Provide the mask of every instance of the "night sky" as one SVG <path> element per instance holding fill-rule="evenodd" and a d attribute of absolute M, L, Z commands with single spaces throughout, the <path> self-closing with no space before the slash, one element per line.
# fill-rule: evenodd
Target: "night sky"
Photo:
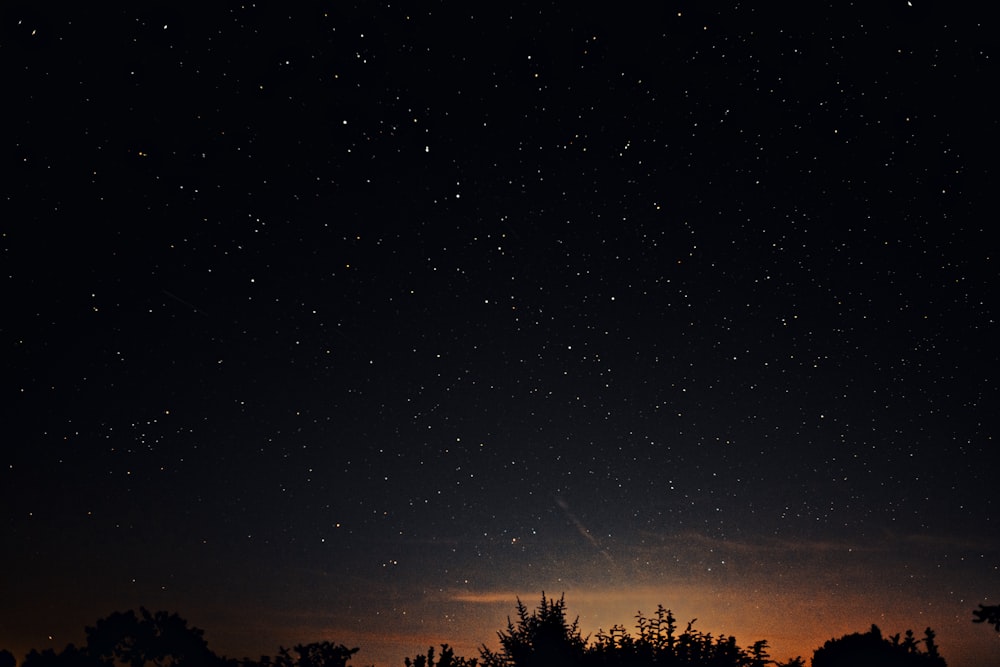
<path fill-rule="evenodd" d="M 5 2 L 0 13 L 0 66 L 5 87 L 1 226 L 3 446 L 0 450 L 0 646 L 16 653 L 83 643 L 83 628 L 118 609 L 169 609 L 205 631 L 210 649 L 234 657 L 274 654 L 279 646 L 324 639 L 362 648 L 352 663 L 387 667 L 445 640 L 469 658 L 495 639 L 517 601 L 562 594 L 587 633 L 666 606 L 704 631 L 769 641 L 774 658 L 807 657 L 827 639 L 878 625 L 888 634 L 931 626 L 951 667 L 997 664 L 1000 634 L 971 622 L 973 609 L 1000 597 L 1000 527 L 995 410 L 998 404 L 996 198 L 996 29 L 946 3 L 912 1 L 769 9 L 738 3 L 616 3 L 586 10 L 578 3 L 203 3 L 195 10 L 164 2 L 76 4 Z"/>

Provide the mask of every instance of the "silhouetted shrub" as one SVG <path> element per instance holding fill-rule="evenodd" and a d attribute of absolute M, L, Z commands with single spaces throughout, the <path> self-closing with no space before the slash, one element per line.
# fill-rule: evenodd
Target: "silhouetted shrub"
<path fill-rule="evenodd" d="M 73 645 L 69 643 L 62 651 L 58 653 L 51 649 L 47 649 L 40 652 L 32 649 L 21 663 L 21 667 L 100 667 L 101 663 Z"/>
<path fill-rule="evenodd" d="M 348 648 L 342 644 L 334 644 L 328 641 L 323 641 L 306 644 L 299 644 L 290 649 L 280 646 L 275 656 L 261 656 L 259 660 L 253 660 L 246 658 L 238 660 L 227 659 L 222 667 L 345 667 L 354 654 L 358 652 L 359 648 Z"/>
<path fill-rule="evenodd" d="M 622 625 L 613 626 L 609 632 L 601 631 L 597 633 L 595 642 L 588 648 L 586 665 L 596 667 L 643 667 L 647 665 L 663 665 L 683 667 L 762 667 L 770 663 L 766 640 L 755 642 L 749 650 L 740 648 L 732 636 L 714 636 L 694 628 L 695 619 L 687 623 L 685 630 L 678 633 L 676 620 L 671 610 L 659 605 L 653 618 L 648 618 L 639 613 L 636 617 L 637 636 L 633 637 Z"/>
<path fill-rule="evenodd" d="M 935 634 L 930 628 L 926 628 L 924 640 L 925 650 L 920 650 L 919 641 L 915 639 L 911 630 L 907 630 L 905 637 L 901 642 L 899 633 L 887 639 L 883 637 L 879 628 L 874 623 L 868 633 L 855 633 L 827 641 L 823 646 L 814 652 L 812 667 L 946 667 L 946 662 L 939 654 L 934 640 Z"/>
<path fill-rule="evenodd" d="M 805 661 L 800 655 L 785 662 L 775 661 L 775 667 L 805 667 Z"/>
<path fill-rule="evenodd" d="M 435 654 L 433 646 L 429 648 L 426 654 L 419 654 L 412 660 L 408 657 L 404 659 L 405 667 L 477 667 L 477 658 L 467 659 L 463 657 L 454 655 L 454 651 L 450 648 L 448 644 L 441 644 L 441 656 L 435 661 Z"/>
<path fill-rule="evenodd" d="M 501 648 L 499 652 L 481 649 L 484 667 L 566 667 L 578 665 L 589 667 L 643 667 L 647 666 L 706 667 L 763 667 L 772 663 L 768 654 L 766 641 L 758 641 L 749 649 L 741 649 L 733 636 L 715 636 L 694 629 L 692 620 L 683 632 L 678 632 L 676 620 L 671 611 L 659 606 L 654 617 L 648 619 L 640 613 L 636 616 L 636 637 L 629 633 L 623 626 L 615 625 L 608 631 L 598 631 L 592 644 L 580 634 L 577 621 L 570 623 L 566 620 L 564 598 L 549 600 L 543 593 L 540 607 L 530 615 L 522 601 L 517 600 L 517 622 L 508 619 L 508 630 L 499 633 Z"/>
<path fill-rule="evenodd" d="M 354 654 L 358 652 L 360 648 L 348 648 L 341 644 L 333 644 L 327 641 L 295 645 L 294 650 L 298 657 L 292 664 L 296 667 L 344 667 Z"/>
<path fill-rule="evenodd" d="M 141 607 L 139 615 L 132 611 L 116 612 L 97 622 L 95 626 L 86 628 L 87 642 L 84 652 L 100 664 L 110 666 L 123 664 L 132 667 L 144 667 L 148 664 L 155 665 L 170 665 L 174 667 L 201 667 L 214 664 L 219 660 L 208 648 L 201 629 L 187 626 L 187 622 L 178 615 L 162 611 L 152 613 Z"/>
<path fill-rule="evenodd" d="M 581 664 L 586 647 L 586 640 L 580 634 L 577 619 L 571 624 L 566 621 L 564 596 L 557 600 L 547 598 L 543 591 L 540 605 L 537 610 L 529 614 L 525 605 L 518 598 L 517 603 L 518 619 L 516 625 L 509 617 L 507 630 L 498 632 L 501 650 L 495 653 L 484 646 L 480 651 L 484 667 L 561 667 Z"/>

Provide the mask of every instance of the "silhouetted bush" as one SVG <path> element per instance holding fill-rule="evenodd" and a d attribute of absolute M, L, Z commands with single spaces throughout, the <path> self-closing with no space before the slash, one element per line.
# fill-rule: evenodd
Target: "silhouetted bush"
<path fill-rule="evenodd" d="M 216 663 L 219 659 L 209 650 L 201 629 L 187 626 L 187 622 L 179 616 L 162 611 L 152 613 L 141 607 L 139 616 L 132 611 L 115 613 L 97 622 L 95 626 L 86 628 L 87 642 L 84 652 L 100 664 L 109 666 L 124 664 L 130 667 L 143 667 L 148 664 L 178 667 L 200 667 Z"/>
<path fill-rule="evenodd" d="M 289 652 L 282 650 L 282 655 L 286 660 L 281 667 L 344 667 L 354 654 L 358 652 L 360 648 L 348 648 L 341 644 L 333 644 L 327 641 L 296 645 L 293 650 L 298 656 L 294 659 L 289 659 Z"/>
<path fill-rule="evenodd" d="M 805 660 L 800 656 L 795 657 L 785 662 L 777 661 L 775 663 L 775 667 L 805 667 Z"/>
<path fill-rule="evenodd" d="M 823 646 L 814 652 L 812 667 L 946 667 L 946 662 L 939 654 L 934 640 L 936 635 L 929 627 L 925 631 L 925 638 L 919 641 L 915 639 L 911 630 L 906 631 L 905 637 L 901 642 L 899 633 L 887 639 L 883 637 L 879 628 L 874 623 L 868 633 L 855 633 L 827 641 Z M 919 643 L 925 643 L 925 650 L 921 651 Z"/>
<path fill-rule="evenodd" d="M 68 644 L 62 651 L 58 653 L 51 649 L 47 649 L 40 652 L 32 649 L 21 663 L 21 667 L 101 667 L 102 663 L 95 658 L 90 657 L 86 652 L 79 649 L 72 644 Z"/>
<path fill-rule="evenodd" d="M 441 644 L 441 654 L 436 663 L 434 648 L 430 647 L 426 654 L 419 654 L 412 660 L 408 657 L 404 659 L 405 667 L 477 667 L 477 659 L 474 658 L 470 659 L 454 655 L 454 651 L 450 648 L 448 644 Z"/>
<path fill-rule="evenodd" d="M 594 642 L 588 649 L 587 664 L 596 667 L 638 667 L 649 665 L 724 667 L 761 667 L 770 663 L 766 641 L 762 640 L 754 643 L 750 649 L 740 648 L 733 636 L 714 636 L 694 628 L 695 619 L 687 623 L 684 631 L 678 633 L 676 620 L 671 610 L 659 605 L 653 618 L 648 618 L 639 613 L 636 617 L 637 636 L 633 637 L 622 625 L 613 626 L 609 632 L 599 631 Z"/>
<path fill-rule="evenodd" d="M 508 619 L 508 630 L 498 633 L 501 647 L 497 653 L 483 646 L 481 653 L 484 667 L 566 667 L 578 665 L 588 667 L 644 667 L 648 665 L 686 667 L 763 667 L 771 663 L 766 641 L 758 641 L 748 649 L 739 648 L 733 636 L 715 636 L 694 629 L 692 620 L 683 632 L 678 632 L 676 620 L 671 611 L 659 606 L 654 617 L 648 619 L 639 613 L 636 618 L 636 637 L 629 633 L 623 626 L 615 625 L 608 631 L 599 631 L 593 642 L 581 636 L 577 620 L 570 624 L 566 618 L 564 597 L 554 601 L 543 594 L 540 606 L 530 615 L 522 601 L 517 600 L 517 622 Z"/>
<path fill-rule="evenodd" d="M 98 620 L 95 626 L 85 628 L 87 643 L 81 649 L 70 643 L 60 652 L 50 649 L 42 651 L 31 650 L 22 663 L 22 667 L 141 667 L 149 665 L 179 667 L 214 667 L 220 664 L 220 659 L 208 649 L 202 630 L 187 626 L 187 622 L 175 614 L 164 612 L 151 613 L 142 607 L 138 616 L 134 611 L 116 612 L 103 619 Z"/>
<path fill-rule="evenodd" d="M 290 649 L 285 647 L 279 647 L 277 655 L 273 656 L 262 656 L 257 660 L 252 660 L 248 658 L 236 659 L 225 659 L 223 667 L 345 667 L 355 653 L 359 652 L 359 648 L 348 648 L 342 644 L 334 644 L 328 641 L 323 641 L 306 644 L 299 644 Z"/>
<path fill-rule="evenodd" d="M 509 617 L 507 630 L 498 632 L 501 648 L 500 652 L 494 652 L 484 646 L 480 651 L 484 667 L 559 667 L 580 664 L 586 649 L 586 641 L 580 634 L 577 620 L 571 624 L 566 621 L 564 596 L 557 600 L 547 598 L 543 591 L 540 606 L 529 615 L 525 605 L 518 599 L 517 604 L 518 619 L 516 625 Z"/>

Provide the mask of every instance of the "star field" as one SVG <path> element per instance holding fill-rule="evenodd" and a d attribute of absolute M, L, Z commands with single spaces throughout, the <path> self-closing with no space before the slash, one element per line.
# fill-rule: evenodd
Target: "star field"
<path fill-rule="evenodd" d="M 787 12 L 738 4 L 710 9 L 686 3 L 592 11 L 566 5 L 296 6 L 45 8 L 18 2 L 1 10 L 8 121 L 2 221 L 4 448 L 0 455 L 4 533 L 0 649 L 61 648 L 104 614 L 141 605 L 175 611 L 205 630 L 211 648 L 237 658 L 321 638 L 362 647 L 357 664 L 392 664 L 444 640 L 469 657 L 503 625 L 516 599 L 562 592 L 588 632 L 664 605 L 745 642 L 766 637 L 776 657 L 808 656 L 827 639 L 878 623 L 893 632 L 932 625 L 949 665 L 974 667 L 999 654 L 995 635 L 971 622 L 971 609 L 1000 595 L 994 443 L 997 275 L 989 201 L 996 124 L 988 99 L 995 55 L 988 26 L 953 9 L 914 2 L 870 8 L 843 4 Z"/>

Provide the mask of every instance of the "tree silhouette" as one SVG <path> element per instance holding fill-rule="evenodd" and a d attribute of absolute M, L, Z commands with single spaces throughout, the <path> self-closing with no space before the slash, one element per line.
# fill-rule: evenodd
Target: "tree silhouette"
<path fill-rule="evenodd" d="M 430 646 L 426 654 L 419 654 L 412 660 L 408 657 L 404 658 L 405 667 L 477 667 L 477 658 L 467 659 L 463 657 L 454 655 L 454 651 L 450 648 L 448 644 L 441 644 L 441 655 L 435 663 L 435 654 L 433 646 Z"/>
<path fill-rule="evenodd" d="M 717 637 L 694 628 L 695 619 L 687 623 L 686 629 L 678 635 L 676 621 L 671 611 L 659 605 L 653 618 L 647 618 L 640 613 L 636 615 L 636 629 L 639 635 L 634 637 L 620 625 L 613 626 L 609 632 L 598 631 L 595 642 L 588 648 L 586 665 L 596 667 L 644 667 L 648 665 L 663 665 L 683 667 L 762 667 L 773 662 L 767 652 L 767 642 L 763 640 L 754 643 L 748 651 L 737 646 L 735 637 L 721 635 Z M 793 662 L 789 665 L 800 667 Z"/>
<path fill-rule="evenodd" d="M 991 623 L 996 631 L 1000 633 L 1000 605 L 995 605 L 987 606 L 979 603 L 979 609 L 973 610 L 973 614 L 976 618 L 972 619 L 974 623 Z"/>
<path fill-rule="evenodd" d="M 322 641 L 305 644 L 299 644 L 290 649 L 280 645 L 276 656 L 261 656 L 257 661 L 246 658 L 237 660 L 227 659 L 222 667 L 345 667 L 354 654 L 358 652 L 359 648 L 349 648 L 341 644 L 334 644 L 328 641 Z"/>
<path fill-rule="evenodd" d="M 50 648 L 39 652 L 33 649 L 29 652 L 20 667 L 100 667 L 101 663 L 88 655 L 84 651 L 69 643 L 61 652 L 57 653 Z"/>
<path fill-rule="evenodd" d="M 497 632 L 502 649 L 495 653 L 483 645 L 481 652 L 484 667 L 561 667 L 580 664 L 586 649 L 586 639 L 581 636 L 578 626 L 578 619 L 571 623 L 566 620 L 564 595 L 557 600 L 547 598 L 543 591 L 540 605 L 537 610 L 529 614 L 526 606 L 518 598 L 517 603 L 518 619 L 516 625 L 509 617 L 507 631 Z"/>
<path fill-rule="evenodd" d="M 660 604 L 652 618 L 637 612 L 634 635 L 619 625 L 597 632 L 593 640 L 580 634 L 578 619 L 567 621 L 565 597 L 551 598 L 542 593 L 540 605 L 532 612 L 517 598 L 515 619 L 507 618 L 507 628 L 497 633 L 501 647 L 496 652 L 482 645 L 479 659 L 456 656 L 448 644 L 441 644 L 439 654 L 432 645 L 426 653 L 404 659 L 405 667 L 763 667 L 806 667 L 801 656 L 783 662 L 771 659 L 764 639 L 742 649 L 733 636 L 715 635 L 694 628 L 695 618 L 680 632 L 674 614 Z M 85 629 L 87 641 L 82 648 L 69 644 L 62 650 L 30 650 L 20 667 L 346 667 L 359 649 L 324 641 L 279 648 L 274 657 L 232 659 L 218 656 L 209 650 L 201 629 L 190 627 L 181 617 L 163 611 L 152 613 L 141 607 L 139 612 L 116 612 Z M 927 627 L 921 640 L 911 630 L 886 637 L 875 624 L 867 633 L 854 633 L 828 641 L 814 652 L 811 667 L 947 667 L 937 647 L 935 631 Z M 1000 607 L 980 606 L 974 622 L 990 622 L 1000 631 Z M 0 667 L 15 667 L 17 661 L 9 651 L 0 650 Z"/>
<path fill-rule="evenodd" d="M 127 665 L 131 667 L 200 667 L 218 662 L 218 658 L 209 650 L 201 629 L 187 626 L 187 622 L 178 615 L 162 611 L 152 613 L 141 607 L 138 617 L 134 611 L 116 612 L 97 622 L 95 626 L 86 628 L 87 642 L 85 653 L 102 665 Z"/>
<path fill-rule="evenodd" d="M 785 662 L 776 661 L 775 664 L 776 667 L 805 667 L 805 661 L 800 655 Z"/>
<path fill-rule="evenodd" d="M 358 652 L 359 648 L 348 648 L 341 644 L 335 645 L 326 641 L 294 646 L 294 651 L 298 654 L 298 658 L 292 663 L 296 667 L 345 667 L 353 655 Z"/>
<path fill-rule="evenodd" d="M 276 657 L 262 656 L 259 660 L 221 658 L 209 649 L 200 629 L 188 626 L 186 621 L 177 615 L 161 611 L 153 613 L 141 607 L 138 615 L 133 611 L 115 612 L 85 629 L 87 644 L 80 649 L 69 643 L 61 653 L 48 648 L 44 651 L 30 650 L 20 667 L 344 667 L 359 649 L 325 641 L 296 645 L 291 650 L 280 646 Z M 449 663 L 439 660 L 439 667 L 475 667 L 475 662 L 462 662 L 460 658 Z M 9 652 L 0 651 L 0 667 L 14 667 L 15 659 Z"/>
<path fill-rule="evenodd" d="M 517 605 L 517 622 L 508 619 L 508 630 L 498 633 L 502 650 L 494 652 L 482 647 L 483 667 L 534 667 L 539 666 L 564 667 L 579 665 L 585 667 L 645 667 L 654 665 L 672 667 L 764 667 L 773 663 L 768 654 L 766 641 L 758 641 L 748 649 L 739 648 L 733 636 L 715 636 L 695 629 L 691 620 L 683 632 L 678 632 L 676 620 L 671 611 L 660 605 L 652 619 L 636 614 L 636 637 L 619 625 L 597 633 L 593 642 L 581 636 L 577 622 L 569 623 L 566 618 L 564 597 L 557 600 L 547 598 L 543 593 L 540 607 L 531 614 L 518 598 Z M 788 667 L 804 667 L 801 658 L 788 663 Z"/>
<path fill-rule="evenodd" d="M 930 628 L 926 628 L 924 642 L 926 650 L 921 652 L 919 641 L 915 639 L 911 630 L 907 630 L 903 641 L 898 633 L 888 639 L 884 638 L 879 628 L 873 624 L 869 632 L 845 635 L 838 639 L 829 640 L 814 652 L 812 667 L 946 667 L 946 662 L 939 654 L 934 640 L 935 634 Z"/>

